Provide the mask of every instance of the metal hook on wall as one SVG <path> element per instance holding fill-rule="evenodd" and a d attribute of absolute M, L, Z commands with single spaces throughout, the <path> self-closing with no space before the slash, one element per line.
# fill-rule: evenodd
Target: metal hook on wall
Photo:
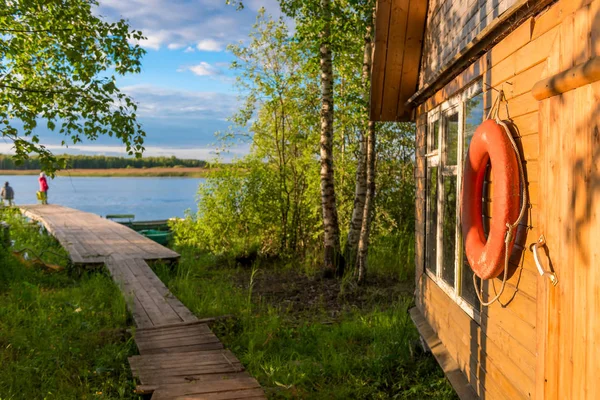
<path fill-rule="evenodd" d="M 535 263 L 539 273 L 542 276 L 548 276 L 554 286 L 558 285 L 558 278 L 553 271 L 545 271 L 539 259 L 538 252 L 537 253 L 538 248 L 545 246 L 546 242 L 544 235 L 542 234 L 539 238 L 537 242 L 533 243 L 528 248 L 533 252 L 534 258 Z"/>

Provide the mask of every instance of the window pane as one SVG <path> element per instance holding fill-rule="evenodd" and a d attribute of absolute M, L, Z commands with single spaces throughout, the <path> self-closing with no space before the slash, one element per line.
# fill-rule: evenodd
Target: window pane
<path fill-rule="evenodd" d="M 466 159 L 466 156 L 470 142 L 472 138 L 477 127 L 483 122 L 484 104 L 483 93 L 482 93 L 466 101 L 465 108 L 466 109 L 465 116 L 464 145 L 464 159 Z"/>
<path fill-rule="evenodd" d="M 444 118 L 445 128 L 445 144 L 446 148 L 445 165 L 457 165 L 458 155 L 458 134 L 459 130 L 458 117 L 458 111 L 454 109 L 453 114 L 448 115 Z"/>
<path fill-rule="evenodd" d="M 436 272 L 437 237 L 437 184 L 438 168 L 436 167 L 427 169 L 427 189 L 426 228 L 426 268 L 435 274 Z"/>
<path fill-rule="evenodd" d="M 436 120 L 431 126 L 431 128 L 429 132 L 428 145 L 428 152 L 434 151 L 434 150 L 438 149 L 439 145 L 439 120 Z"/>
<path fill-rule="evenodd" d="M 476 295 L 474 286 L 473 285 L 473 272 L 469 266 L 466 257 L 463 257 L 463 262 L 461 282 L 462 287 L 461 292 L 462 290 L 461 297 L 474 307 L 478 309 L 479 307 L 479 301 Z M 479 285 L 481 285 L 481 280 L 478 278 L 477 280 Z"/>
<path fill-rule="evenodd" d="M 443 190 L 444 202 L 443 200 L 442 233 L 443 256 L 442 265 L 442 277 L 450 286 L 454 286 L 455 278 L 455 261 L 456 239 L 456 208 L 457 176 L 443 176 Z"/>
<path fill-rule="evenodd" d="M 464 151 L 463 159 L 466 160 L 469 145 L 477 127 L 483 122 L 484 106 L 483 93 L 482 93 L 468 100 L 465 105 L 465 119 L 464 142 Z M 463 257 L 463 262 L 461 276 L 461 297 L 474 307 L 479 309 L 479 301 L 476 295 L 473 285 L 473 273 L 469 265 L 466 257 Z M 477 282 L 481 283 L 479 278 Z"/>

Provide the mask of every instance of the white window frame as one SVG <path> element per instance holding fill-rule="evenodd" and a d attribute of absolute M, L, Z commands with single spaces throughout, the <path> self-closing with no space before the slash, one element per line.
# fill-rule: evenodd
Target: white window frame
<path fill-rule="evenodd" d="M 481 319 L 479 310 L 462 298 L 462 277 L 463 259 L 462 232 L 460 224 L 461 194 L 464 158 L 464 140 L 466 105 L 466 101 L 482 93 L 482 82 L 478 81 L 459 94 L 454 96 L 435 108 L 428 112 L 427 147 L 426 161 L 427 177 L 429 177 L 429 168 L 438 167 L 437 180 L 437 198 L 436 257 L 435 273 L 428 268 L 424 268 L 426 274 L 432 280 L 466 313 L 479 324 Z M 455 264 L 454 287 L 445 282 L 442 277 L 443 247 L 442 241 L 443 213 L 443 186 L 444 168 L 453 170 L 452 174 L 446 176 L 457 176 L 456 208 L 455 246 Z M 458 124 L 459 128 L 457 144 L 457 166 L 444 167 L 442 158 L 445 154 L 445 126 L 444 117 L 456 109 L 458 113 Z M 438 122 L 438 148 L 433 150 L 429 148 L 432 132 L 435 122 Z M 427 241 L 425 251 L 428 255 Z M 429 178 L 425 179 L 429 185 Z M 427 195 L 425 201 L 429 201 Z"/>

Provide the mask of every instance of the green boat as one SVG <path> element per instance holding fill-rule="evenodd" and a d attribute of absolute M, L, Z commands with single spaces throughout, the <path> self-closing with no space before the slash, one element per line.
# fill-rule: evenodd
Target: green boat
<path fill-rule="evenodd" d="M 171 233 L 172 232 L 149 229 L 147 230 L 140 230 L 139 233 L 161 245 L 167 245 L 171 237 Z"/>
<path fill-rule="evenodd" d="M 106 218 L 132 229 L 150 239 L 162 245 L 167 245 L 172 235 L 169 228 L 168 220 L 139 221 L 135 221 L 135 214 L 108 214 Z"/>
<path fill-rule="evenodd" d="M 138 232 L 144 230 L 170 231 L 169 224 L 169 220 L 162 220 L 140 221 L 135 221 L 135 214 L 110 214 L 106 215 L 106 219 L 109 219 L 120 224 L 128 227 Z"/>

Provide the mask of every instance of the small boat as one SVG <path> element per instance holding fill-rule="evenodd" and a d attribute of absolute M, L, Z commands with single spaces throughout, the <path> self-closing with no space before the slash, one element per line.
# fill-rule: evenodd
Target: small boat
<path fill-rule="evenodd" d="M 168 222 L 170 221 L 168 220 L 135 221 L 135 214 L 108 214 L 106 218 L 132 229 L 150 239 L 162 245 L 167 245 L 169 240 L 172 236 Z"/>
<path fill-rule="evenodd" d="M 141 230 L 137 233 L 139 233 L 161 245 L 167 245 L 172 235 L 171 232 L 167 231 L 163 231 L 151 229 L 147 229 L 149 230 Z"/>
<path fill-rule="evenodd" d="M 139 221 L 135 221 L 135 214 L 108 214 L 106 218 L 137 231 L 148 230 L 169 231 L 169 220 L 161 220 Z"/>
<path fill-rule="evenodd" d="M 136 231 L 147 230 L 170 231 L 169 220 L 154 220 L 150 221 L 133 221 L 130 227 Z"/>

